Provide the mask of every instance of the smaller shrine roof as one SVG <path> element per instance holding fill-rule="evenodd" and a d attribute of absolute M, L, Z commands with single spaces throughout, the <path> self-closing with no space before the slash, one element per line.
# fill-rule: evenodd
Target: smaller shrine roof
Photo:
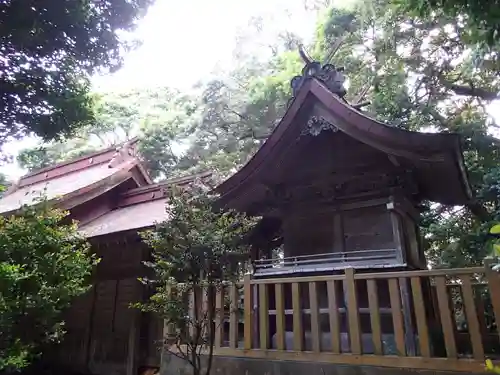
<path fill-rule="evenodd" d="M 135 157 L 133 152 L 129 152 L 130 142 L 117 149 L 115 147 L 93 153 L 69 162 L 62 163 L 27 174 L 14 184 L 0 200 L 0 215 L 18 210 L 23 206 L 36 204 L 40 198 L 44 197 L 50 201 L 66 201 L 77 196 L 81 196 L 96 190 L 106 191 L 132 177 L 131 170 L 135 167 L 140 167 L 140 163 Z M 143 182 L 148 183 L 150 179 L 144 171 L 142 177 Z"/>
<path fill-rule="evenodd" d="M 79 229 L 86 237 L 90 238 L 100 236 L 107 234 L 137 229 L 141 229 L 150 227 L 154 225 L 158 222 L 164 221 L 167 217 L 165 206 L 167 202 L 167 198 L 162 198 L 154 200 L 135 204 L 128 206 L 115 209 L 86 224 L 82 225 Z"/>
<path fill-rule="evenodd" d="M 114 168 L 109 168 L 104 164 L 93 166 L 87 169 L 74 172 L 56 178 L 25 186 L 18 189 L 10 193 L 0 200 L 0 213 L 4 213 L 16 210 L 20 208 L 24 205 L 32 205 L 44 195 L 47 200 L 51 200 L 66 196 L 69 194 L 88 187 L 116 174 L 125 167 L 121 165 Z"/>
<path fill-rule="evenodd" d="M 88 223 L 81 224 L 79 229 L 85 236 L 89 238 L 101 236 L 108 234 L 149 228 L 154 226 L 156 223 L 164 221 L 168 218 L 166 208 L 167 201 L 166 190 L 173 185 L 180 186 L 186 185 L 198 178 L 204 179 L 211 177 L 211 172 L 204 172 L 199 174 L 170 179 L 161 183 L 137 188 L 127 191 L 120 196 L 117 207 Z"/>

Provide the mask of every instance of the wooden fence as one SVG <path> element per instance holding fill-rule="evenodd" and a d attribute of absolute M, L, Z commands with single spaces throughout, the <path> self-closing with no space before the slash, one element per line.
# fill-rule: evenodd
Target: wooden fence
<path fill-rule="evenodd" d="M 244 283 L 231 285 L 216 293 L 215 354 L 220 355 L 286 360 L 308 361 L 421 369 L 483 372 L 485 358 L 500 358 L 500 333 L 495 324 L 500 320 L 500 277 L 487 266 L 459 269 L 367 273 L 355 272 L 352 267 L 337 275 L 263 279 L 253 279 L 247 274 Z"/>

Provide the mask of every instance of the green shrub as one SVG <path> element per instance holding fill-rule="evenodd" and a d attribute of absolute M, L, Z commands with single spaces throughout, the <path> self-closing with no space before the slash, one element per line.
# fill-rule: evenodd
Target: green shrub
<path fill-rule="evenodd" d="M 97 261 L 89 252 L 89 245 L 78 233 L 75 223 L 64 224 L 63 220 L 67 213 L 60 210 L 52 209 L 44 203 L 34 208 L 24 208 L 19 215 L 0 218 L 0 371 L 18 370 L 28 365 L 39 353 L 43 345 L 60 339 L 64 331 L 61 313 L 70 303 L 73 298 L 87 291 L 89 284 L 88 278 Z"/>

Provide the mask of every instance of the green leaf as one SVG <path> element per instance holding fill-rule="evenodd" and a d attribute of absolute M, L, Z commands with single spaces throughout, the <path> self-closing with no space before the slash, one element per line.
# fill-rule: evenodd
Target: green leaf
<path fill-rule="evenodd" d="M 493 234 L 500 234 L 500 224 L 498 224 L 494 225 L 490 230 L 490 233 Z"/>
<path fill-rule="evenodd" d="M 495 244 L 497 243 L 493 244 L 493 247 L 494 255 L 500 257 L 500 244 Z"/>
<path fill-rule="evenodd" d="M 50 208 L 44 200 L 42 205 L 35 207 L 26 207 L 18 216 L 0 217 L 0 330 L 2 337 L 0 344 L 0 373 L 18 370 L 27 366 L 46 344 L 60 341 L 63 334 L 63 322 L 60 312 L 69 306 L 73 298 L 86 292 L 89 287 L 89 278 L 96 263 L 95 257 L 91 254 L 89 245 L 78 232 L 75 225 L 62 223 L 65 212 Z M 25 315 L 21 323 L 17 317 Z M 31 328 L 28 334 L 26 331 L 26 324 Z"/>

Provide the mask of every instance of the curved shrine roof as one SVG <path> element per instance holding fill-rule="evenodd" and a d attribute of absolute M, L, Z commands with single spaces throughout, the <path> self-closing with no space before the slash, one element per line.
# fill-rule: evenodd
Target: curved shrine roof
<path fill-rule="evenodd" d="M 472 196 L 463 159 L 459 135 L 453 134 L 415 132 L 389 126 L 367 116 L 347 103 L 322 82 L 314 77 L 309 77 L 303 81 L 284 116 L 267 140 L 258 151 L 239 171 L 224 182 L 217 189 L 220 194 L 223 205 L 230 205 L 229 202 L 239 199 L 261 181 L 267 168 L 271 166 L 293 147 L 304 130 L 322 132 L 322 126 L 332 127 L 350 137 L 410 166 L 418 184 L 420 193 L 419 198 L 451 205 L 460 205 L 469 203 Z M 306 129 L 307 126 L 311 127 L 311 120 L 320 126 L 316 129 Z"/>
<path fill-rule="evenodd" d="M 29 185 L 22 186 L 0 199 L 0 213 L 6 213 L 20 209 L 22 206 L 35 204 L 40 198 L 45 197 L 48 201 L 57 200 L 64 200 L 75 194 L 82 194 L 86 190 L 91 190 L 105 183 L 110 187 L 115 186 L 123 181 L 124 179 L 129 177 L 128 172 L 136 163 L 127 162 L 111 169 L 105 164 L 100 164 L 81 170 L 65 174 L 51 179 L 45 180 Z"/>
<path fill-rule="evenodd" d="M 25 205 L 37 204 L 42 197 L 49 201 L 61 203 L 65 208 L 69 208 L 74 204 L 82 204 L 86 198 L 90 199 L 94 198 L 96 193 L 101 194 L 133 177 L 133 170 L 138 169 L 137 184 L 150 184 L 151 180 L 140 164 L 139 160 L 135 156 L 135 151 L 133 145 L 136 141 L 132 140 L 120 146 L 116 146 L 86 155 L 70 161 L 61 163 L 35 171 L 24 176 L 15 184 L 6 193 L 0 200 L 0 214 L 13 212 Z M 81 197 L 76 202 L 70 201 L 76 198 Z"/>

